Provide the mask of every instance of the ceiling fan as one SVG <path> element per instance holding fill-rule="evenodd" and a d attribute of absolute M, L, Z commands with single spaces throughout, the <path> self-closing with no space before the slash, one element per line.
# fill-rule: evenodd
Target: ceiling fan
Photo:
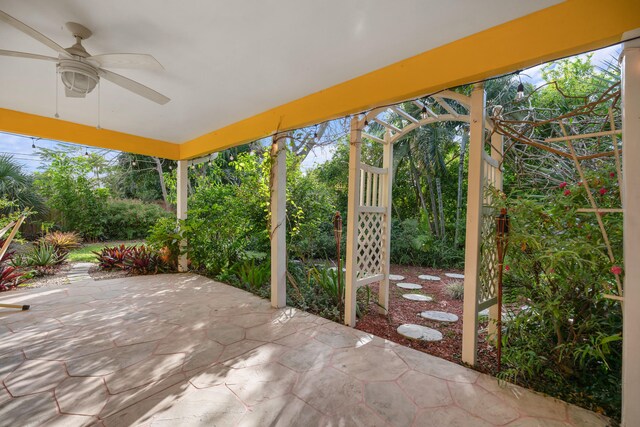
<path fill-rule="evenodd" d="M 12 26 L 59 53 L 58 58 L 48 56 L 0 49 L 0 55 L 50 61 L 56 62 L 67 97 L 83 98 L 94 89 L 101 77 L 140 96 L 162 105 L 166 104 L 170 99 L 156 91 L 130 79 L 105 69 L 102 67 L 115 68 L 125 68 L 148 69 L 152 70 L 163 69 L 162 65 L 151 55 L 125 53 L 90 55 L 82 45 L 82 41 L 87 39 L 93 34 L 90 30 L 78 23 L 70 22 L 64 24 L 76 40 L 75 44 L 66 49 L 42 34 L 20 21 L 0 10 L 0 20 Z"/>

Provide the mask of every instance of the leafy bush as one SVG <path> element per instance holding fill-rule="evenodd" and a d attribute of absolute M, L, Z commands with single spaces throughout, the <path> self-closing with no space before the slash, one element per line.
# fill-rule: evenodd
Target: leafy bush
<path fill-rule="evenodd" d="M 108 240 L 126 240 L 137 239 L 146 237 L 149 230 L 159 219 L 168 219 L 172 216 L 175 225 L 175 217 L 156 204 L 147 203 L 137 200 L 127 200 L 109 199 L 105 205 L 103 213 L 103 237 Z"/>
<path fill-rule="evenodd" d="M 132 246 L 125 256 L 124 263 L 124 269 L 130 273 L 136 275 L 156 274 L 163 270 L 164 266 L 157 252 L 145 245 L 139 246 Z"/>
<path fill-rule="evenodd" d="M 57 250 L 59 254 L 67 253 L 74 249 L 79 248 L 81 245 L 82 239 L 77 232 L 67 232 L 55 231 L 45 235 L 41 241 L 46 243 L 52 246 Z"/>
<path fill-rule="evenodd" d="M 104 247 L 99 252 L 95 251 L 93 252 L 97 257 L 100 269 L 104 270 L 123 269 L 125 268 L 125 260 L 127 256 L 132 250 L 132 246 L 128 246 L 121 244 L 122 245 L 111 247 Z"/>
<path fill-rule="evenodd" d="M 462 300 L 464 296 L 464 281 L 454 281 L 445 285 L 445 291 L 450 298 L 457 300 Z"/>
<path fill-rule="evenodd" d="M 577 208 L 588 205 L 586 192 L 583 186 L 564 183 L 544 197 L 533 200 L 523 198 L 506 202 L 511 217 L 510 248 L 507 254 L 505 281 L 505 297 L 511 297 L 513 303 L 529 305 L 529 309 L 519 311 L 512 322 L 507 323 L 507 332 L 504 336 L 504 361 L 507 368 L 502 375 L 579 404 L 593 409 L 602 408 L 613 417 L 620 409 L 621 343 L 622 313 L 620 302 L 603 297 L 608 293 L 617 293 L 614 271 L 622 271 L 622 215 L 604 214 L 600 217 L 608 233 L 616 264 L 612 265 L 607 254 L 596 216 L 577 212 Z M 619 207 L 620 201 L 615 173 L 603 169 L 587 176 L 599 206 L 605 208 Z"/>
<path fill-rule="evenodd" d="M 21 279 L 23 278 L 23 274 L 16 267 L 8 265 L 0 264 L 0 292 L 7 291 L 16 287 L 21 283 Z"/>
<path fill-rule="evenodd" d="M 108 271 L 115 270 L 123 270 L 135 275 L 155 274 L 167 270 L 167 266 L 163 261 L 158 252 L 149 246 L 143 245 L 138 246 L 134 245 L 129 246 L 123 245 L 111 247 L 105 247 L 98 252 L 94 252 L 98 258 L 99 268 Z"/>
<path fill-rule="evenodd" d="M 464 262 L 464 251 L 445 241 L 434 238 L 424 220 L 420 221 L 414 218 L 410 218 L 402 221 L 392 220 L 391 241 L 391 261 L 398 264 L 422 266 L 437 266 L 443 268 L 458 268 L 462 266 Z"/>
<path fill-rule="evenodd" d="M 180 246 L 181 236 L 177 224 L 176 219 L 171 217 L 162 217 L 152 226 L 146 240 L 148 245 L 159 252 L 163 262 L 173 269 L 177 269 L 178 258 L 180 254 Z"/>
<path fill-rule="evenodd" d="M 260 264 L 256 264 L 255 258 L 237 264 L 235 268 L 236 273 L 239 280 L 249 291 L 258 294 L 265 286 L 269 284 L 269 280 L 271 272 L 270 269 L 270 263 L 268 262 Z"/>

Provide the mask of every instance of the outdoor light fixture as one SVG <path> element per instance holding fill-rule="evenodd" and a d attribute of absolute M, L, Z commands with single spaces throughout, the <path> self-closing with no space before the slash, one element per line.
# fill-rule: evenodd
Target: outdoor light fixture
<path fill-rule="evenodd" d="M 134 166 L 135 167 L 137 163 L 136 162 L 134 159 L 132 162 L 132 166 Z"/>
<path fill-rule="evenodd" d="M 85 151 L 84 155 L 88 157 L 89 155 L 88 151 L 86 148 Z"/>
<path fill-rule="evenodd" d="M 35 143 L 35 139 L 33 139 L 32 142 L 32 149 L 35 149 L 36 147 Z"/>
<path fill-rule="evenodd" d="M 523 100 L 525 96 L 524 91 L 524 86 L 522 82 L 520 82 L 517 88 L 517 92 L 515 100 L 516 101 L 518 102 Z"/>
<path fill-rule="evenodd" d="M 234 156 L 232 155 L 229 156 L 229 161 L 233 161 L 234 160 Z"/>
<path fill-rule="evenodd" d="M 369 123 L 367 119 L 365 119 L 364 124 L 365 127 L 369 125 Z"/>
<path fill-rule="evenodd" d="M 423 120 L 428 118 L 428 113 L 425 105 L 423 105 L 423 107 L 421 111 L 420 115 Z"/>

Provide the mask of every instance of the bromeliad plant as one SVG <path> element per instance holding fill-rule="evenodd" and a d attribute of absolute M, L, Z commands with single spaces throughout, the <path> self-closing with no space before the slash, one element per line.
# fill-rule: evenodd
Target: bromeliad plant
<path fill-rule="evenodd" d="M 74 232 L 66 232 L 56 231 L 46 234 L 41 240 L 41 242 L 46 243 L 54 247 L 58 252 L 60 254 L 68 253 L 73 249 L 79 248 L 81 245 L 82 239 L 78 233 Z"/>
<path fill-rule="evenodd" d="M 97 257 L 100 269 L 109 271 L 115 269 L 125 269 L 125 260 L 127 256 L 132 250 L 133 246 L 128 246 L 121 244 L 122 245 L 111 247 L 105 247 L 99 251 L 92 251 Z"/>
<path fill-rule="evenodd" d="M 20 284 L 24 274 L 15 267 L 8 265 L 0 264 L 0 292 L 8 291 L 16 287 Z"/>
<path fill-rule="evenodd" d="M 104 247 L 100 252 L 93 252 L 98 259 L 100 269 L 109 271 L 114 270 L 122 270 L 135 275 L 155 274 L 168 270 L 168 265 L 162 259 L 158 252 L 149 246 L 144 245 L 136 246 L 138 245 L 127 246 L 123 244 L 119 246 L 109 247 Z"/>

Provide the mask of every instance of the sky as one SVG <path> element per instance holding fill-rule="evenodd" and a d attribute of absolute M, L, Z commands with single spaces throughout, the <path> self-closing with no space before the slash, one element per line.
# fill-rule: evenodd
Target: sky
<path fill-rule="evenodd" d="M 32 148 L 33 142 L 38 147 L 53 148 L 59 143 L 54 141 L 32 138 L 16 135 L 8 134 L 0 132 L 0 155 L 11 155 L 18 162 L 23 165 L 25 172 L 31 173 L 36 171 L 44 166 L 37 153 L 37 150 Z M 332 157 L 335 150 L 335 146 L 323 146 L 312 150 L 302 164 L 304 170 L 325 162 Z M 593 52 L 592 62 L 597 65 L 617 59 L 621 49 L 620 45 L 610 47 L 598 50 Z M 541 84 L 542 80 L 541 72 L 544 64 L 522 71 L 522 79 L 535 85 Z M 79 154 L 83 154 L 86 151 L 104 153 L 106 157 L 113 158 L 117 152 L 105 152 L 105 150 L 76 145 Z"/>

